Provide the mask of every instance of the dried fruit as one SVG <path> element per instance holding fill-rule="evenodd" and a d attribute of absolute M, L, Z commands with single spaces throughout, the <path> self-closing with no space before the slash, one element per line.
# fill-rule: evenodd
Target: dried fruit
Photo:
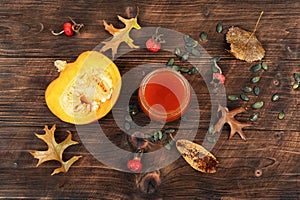
<path fill-rule="evenodd" d="M 242 91 L 246 93 L 252 92 L 252 88 L 248 86 L 247 86 L 243 88 L 242 87 Z"/>
<path fill-rule="evenodd" d="M 254 122 L 255 121 L 258 119 L 259 115 L 260 114 L 254 113 L 256 114 L 252 114 L 250 117 L 250 121 Z"/>
<path fill-rule="evenodd" d="M 255 83 L 259 82 L 261 77 L 260 76 L 256 76 L 252 78 L 251 77 L 251 82 L 254 83 Z"/>
<path fill-rule="evenodd" d="M 59 168 L 55 169 L 51 175 L 53 175 L 62 172 L 66 173 L 74 162 L 75 162 L 80 158 L 83 156 L 73 156 L 72 158 L 65 162 L 63 160 L 63 153 L 65 149 L 72 145 L 78 144 L 78 142 L 72 140 L 72 135 L 68 130 L 68 135 L 66 139 L 62 142 L 58 144 L 55 139 L 54 134 L 54 133 L 56 129 L 55 123 L 49 131 L 48 126 L 44 126 L 46 127 L 44 128 L 45 134 L 43 135 L 35 134 L 38 138 L 42 140 L 46 143 L 48 147 L 48 151 L 35 151 L 29 152 L 35 157 L 33 158 L 39 159 L 37 166 L 38 166 L 47 161 L 54 160 L 60 162 L 62 166 Z"/>
<path fill-rule="evenodd" d="M 87 51 L 81 54 L 80 54 L 76 61 L 72 63 L 67 63 L 63 61 L 56 61 L 55 65 L 58 69 L 60 73 L 59 77 L 50 83 L 46 90 L 45 95 L 46 103 L 52 113 L 63 121 L 75 124 L 85 124 L 90 123 L 99 119 L 106 115 L 117 101 L 121 87 L 121 77 L 117 66 L 108 58 L 101 53 L 94 51 Z"/>
<path fill-rule="evenodd" d="M 257 64 L 257 65 L 252 66 L 251 69 L 252 72 L 259 72 L 257 71 L 261 70 L 262 66 L 261 64 Z"/>
<path fill-rule="evenodd" d="M 283 119 L 285 118 L 285 113 L 286 112 L 282 111 L 278 114 L 278 119 L 282 120 Z"/>
<path fill-rule="evenodd" d="M 221 33 L 223 29 L 223 27 L 221 23 L 218 23 L 216 27 L 216 31 L 219 33 Z"/>
<path fill-rule="evenodd" d="M 234 95 L 228 95 L 228 100 L 233 101 L 235 101 L 239 99 L 238 96 Z"/>
<path fill-rule="evenodd" d="M 235 119 L 235 115 L 239 114 L 240 113 L 245 112 L 245 109 L 241 107 L 237 108 L 233 110 L 229 111 L 227 107 L 222 107 L 224 106 L 219 105 L 218 112 L 221 112 L 222 115 L 221 116 L 217 123 L 215 124 L 214 128 L 214 132 L 220 132 L 223 126 L 227 123 L 229 124 L 231 128 L 231 132 L 230 133 L 229 138 L 232 138 L 236 132 L 237 133 L 238 133 L 243 140 L 246 140 L 246 138 L 242 130 L 245 127 L 251 126 L 251 124 L 245 123 L 240 122 Z"/>
<path fill-rule="evenodd" d="M 229 52 L 238 59 L 248 61 L 246 62 L 251 62 L 260 60 L 264 57 L 265 53 L 265 51 L 261 44 L 254 34 L 255 34 L 258 24 L 263 13 L 262 11 L 261 14 L 257 22 L 253 32 L 249 32 L 238 27 L 231 27 L 227 33 L 226 35 L 226 39 L 228 43 L 230 43 L 231 48 Z"/>
<path fill-rule="evenodd" d="M 260 93 L 260 88 L 257 86 L 256 85 L 253 89 L 255 95 L 258 96 Z"/>
<path fill-rule="evenodd" d="M 278 96 L 280 95 L 276 93 L 276 95 L 275 93 L 272 97 L 272 100 L 273 102 L 278 101 L 280 96 Z"/>
<path fill-rule="evenodd" d="M 216 167 L 219 163 L 214 155 L 209 152 L 203 147 L 200 145 L 184 139 L 179 139 L 181 140 L 177 140 L 176 145 L 177 149 L 189 165 L 196 170 L 205 173 L 215 173 L 216 171 Z"/>
<path fill-rule="evenodd" d="M 263 101 L 260 101 L 255 103 L 252 105 L 253 110 L 254 109 L 259 109 L 263 107 L 264 103 Z"/>
<path fill-rule="evenodd" d="M 105 42 L 101 42 L 105 45 L 101 48 L 100 52 L 104 52 L 111 48 L 112 52 L 112 59 L 116 55 L 119 45 L 123 42 L 127 43 L 130 48 L 138 48 L 140 47 L 133 44 L 134 40 L 131 38 L 130 38 L 129 34 L 132 28 L 139 29 L 141 28 L 137 22 L 137 16 L 133 18 L 129 19 L 126 19 L 118 15 L 118 19 L 123 23 L 125 24 L 125 27 L 120 29 L 115 28 L 112 24 L 108 25 L 106 21 L 104 19 L 103 22 L 105 29 L 106 30 L 111 34 L 113 35 L 113 38 L 109 41 Z"/>
<path fill-rule="evenodd" d="M 240 96 L 242 100 L 247 101 L 249 101 L 249 97 L 247 95 L 243 94 L 240 95 Z"/>

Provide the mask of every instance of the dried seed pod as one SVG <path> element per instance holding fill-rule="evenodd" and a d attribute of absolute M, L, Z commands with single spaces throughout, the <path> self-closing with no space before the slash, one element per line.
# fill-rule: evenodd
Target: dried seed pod
<path fill-rule="evenodd" d="M 257 86 L 256 85 L 253 89 L 255 95 L 258 96 L 260 93 L 260 88 Z"/>
<path fill-rule="evenodd" d="M 261 67 L 262 65 L 262 67 L 266 72 L 268 70 L 268 66 L 266 62 L 262 62 Z"/>
<path fill-rule="evenodd" d="M 238 96 L 234 95 L 228 95 L 228 100 L 233 101 L 235 101 L 239 99 Z"/>
<path fill-rule="evenodd" d="M 285 114 L 285 113 L 286 112 L 282 111 L 278 114 L 278 119 L 282 120 L 283 118 L 284 120 Z"/>
<path fill-rule="evenodd" d="M 256 77 L 251 78 L 251 82 L 254 83 L 256 83 L 260 81 L 260 76 L 254 76 Z"/>
<path fill-rule="evenodd" d="M 223 27 L 221 23 L 218 23 L 216 27 L 216 31 L 219 33 L 221 33 L 223 29 Z"/>
<path fill-rule="evenodd" d="M 252 88 L 248 86 L 247 86 L 243 88 L 242 87 L 242 91 L 246 93 L 252 92 Z"/>
<path fill-rule="evenodd" d="M 203 147 L 200 145 L 184 139 L 179 139 L 181 140 L 177 140 L 176 145 L 177 149 L 189 165 L 196 170 L 205 173 L 215 173 L 216 171 L 216 167 L 219 163 L 213 154 L 212 154 Z"/>
<path fill-rule="evenodd" d="M 244 94 L 241 94 L 240 97 L 243 101 L 247 101 L 248 102 L 250 100 L 248 96 Z"/>
<path fill-rule="evenodd" d="M 257 71 L 261 70 L 262 66 L 261 64 L 257 64 L 257 65 L 252 66 L 251 69 L 252 72 L 259 72 Z"/>
<path fill-rule="evenodd" d="M 255 113 L 251 115 L 249 119 L 251 119 L 249 120 L 253 122 L 256 121 L 258 119 L 259 115 L 260 114 Z"/>
<path fill-rule="evenodd" d="M 276 95 L 275 93 L 272 97 L 272 100 L 273 102 L 278 101 L 280 96 L 278 96 L 280 95 L 276 93 Z"/>
<path fill-rule="evenodd" d="M 252 105 L 253 110 L 254 109 L 259 109 L 263 107 L 264 103 L 263 101 L 260 101 L 255 103 Z"/>

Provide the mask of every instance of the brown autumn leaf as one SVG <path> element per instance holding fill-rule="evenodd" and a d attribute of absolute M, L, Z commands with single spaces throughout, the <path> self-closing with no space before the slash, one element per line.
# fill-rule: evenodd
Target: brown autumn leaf
<path fill-rule="evenodd" d="M 133 44 L 134 40 L 129 36 L 129 34 L 132 28 L 139 29 L 141 28 L 137 22 L 137 16 L 133 18 L 128 19 L 124 19 L 124 18 L 118 15 L 118 19 L 125 24 L 125 27 L 120 29 L 115 28 L 112 24 L 108 25 L 106 21 L 104 19 L 103 22 L 105 29 L 106 30 L 111 34 L 113 35 L 113 37 L 110 41 L 106 42 L 102 42 L 104 43 L 104 45 L 101 49 L 100 52 L 104 52 L 109 49 L 112 49 L 112 58 L 114 58 L 114 57 L 117 52 L 119 45 L 123 42 L 127 43 L 128 44 L 130 48 L 138 48 L 140 47 Z"/>
<path fill-rule="evenodd" d="M 48 126 L 44 126 L 46 127 L 44 128 L 45 134 L 43 135 L 35 134 L 38 138 L 42 140 L 46 143 L 48 147 L 48 151 L 35 151 L 29 152 L 35 157 L 33 158 L 39 159 L 37 166 L 38 166 L 47 161 L 54 160 L 60 162 L 62 166 L 59 168 L 55 169 L 51 175 L 53 175 L 62 172 L 66 173 L 69 169 L 72 164 L 80 158 L 83 156 L 74 156 L 70 159 L 68 161 L 64 162 L 62 158 L 62 155 L 65 149 L 72 145 L 78 144 L 78 142 L 72 140 L 72 135 L 68 130 L 68 135 L 66 139 L 62 142 L 58 144 L 55 140 L 54 133 L 56 129 L 55 123 L 49 131 Z"/>
<path fill-rule="evenodd" d="M 243 60 L 247 62 L 259 61 L 260 60 L 264 57 L 265 53 L 265 51 L 260 42 L 255 35 L 254 35 L 260 19 L 263 13 L 264 12 L 262 12 L 256 24 L 254 31 L 252 32 L 247 31 L 238 27 L 231 27 L 228 31 L 226 35 L 226 39 L 229 44 L 230 42 L 230 48 L 229 52 L 238 59 Z"/>
<path fill-rule="evenodd" d="M 233 110 L 229 111 L 227 107 L 222 107 L 224 106 L 219 105 L 218 112 L 221 112 L 221 117 L 215 125 L 214 128 L 214 132 L 220 132 L 222 128 L 226 123 L 230 125 L 231 131 L 229 137 L 229 139 L 233 137 L 235 133 L 238 133 L 243 140 L 246 140 L 245 134 L 243 133 L 242 129 L 245 127 L 251 126 L 251 124 L 247 123 L 242 123 L 235 119 L 235 116 L 240 113 L 245 112 L 245 109 L 242 107 L 237 108 Z"/>
<path fill-rule="evenodd" d="M 215 173 L 216 171 L 216 167 L 219 163 L 215 157 L 214 155 L 209 152 L 203 147 L 200 145 L 185 139 L 180 139 L 176 141 L 176 145 L 177 149 L 181 154 L 182 156 L 191 167 L 198 171 L 205 173 Z"/>

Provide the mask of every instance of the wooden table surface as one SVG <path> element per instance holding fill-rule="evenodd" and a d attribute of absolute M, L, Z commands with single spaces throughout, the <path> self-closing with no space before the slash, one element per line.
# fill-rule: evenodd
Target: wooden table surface
<path fill-rule="evenodd" d="M 299 34 L 300 26 L 300 2 L 295 0 L 279 1 L 211 1 L 197 0 L 188 2 L 180 0 L 126 1 L 87 0 L 69 1 L 1 0 L 0 17 L 0 130 L 0 198 L 99 199 L 240 199 L 245 198 L 254 199 L 300 199 L 300 124 L 299 89 L 293 90 L 289 88 L 293 81 L 293 73 L 300 73 Z M 253 30 L 260 12 L 265 11 L 256 34 L 266 51 L 265 60 L 270 70 L 258 72 L 262 78 L 259 84 L 262 94 L 258 97 L 251 96 L 249 104 L 242 101 L 228 102 L 229 110 L 241 106 L 250 108 L 251 103 L 259 99 L 264 101 L 265 105 L 259 112 L 261 117 L 244 131 L 248 140 L 244 143 L 237 134 L 228 141 L 229 127 L 225 126 L 221 135 L 212 151 L 220 162 L 216 174 L 203 174 L 194 170 L 181 158 L 160 170 L 161 184 L 157 187 L 157 191 L 151 194 L 144 194 L 138 187 L 140 175 L 115 170 L 95 159 L 82 143 L 74 125 L 63 122 L 51 113 L 46 105 L 44 95 L 47 85 L 59 75 L 52 63 L 58 59 L 73 62 L 80 53 L 92 49 L 110 36 L 103 28 L 102 22 L 103 18 L 117 27 L 123 27 L 116 15 L 127 16 L 126 7 L 139 7 L 138 22 L 143 27 L 162 27 L 186 34 L 198 40 L 201 32 L 205 31 L 208 35 L 208 42 L 200 43 L 211 56 L 219 56 L 223 59 L 219 62 L 227 79 L 225 85 L 227 94 L 241 94 L 241 86 L 250 85 L 249 79 L 254 76 L 250 71 L 250 67 L 257 63 L 247 63 L 236 59 L 226 51 L 225 32 L 232 26 L 238 26 L 247 30 Z M 84 156 L 73 165 L 68 173 L 51 176 L 52 171 L 60 165 L 56 161 L 47 162 L 36 168 L 37 161 L 27 152 L 30 150 L 45 150 L 47 146 L 33 135 L 43 133 L 44 124 L 50 126 L 57 124 L 57 141 L 63 141 L 67 129 L 73 133 L 73 139 L 79 141 L 79 145 L 72 146 L 65 151 L 64 158 L 68 159 L 74 155 Z M 122 75 L 136 65 L 149 62 L 165 63 L 170 55 L 162 52 L 146 57 L 140 62 L 138 55 L 149 54 L 146 50 L 140 50 L 130 55 L 128 59 L 119 58 L 116 62 Z M 209 94 L 199 92 L 201 119 L 195 142 L 201 143 L 209 124 L 211 114 Z M 64 22 L 68 21 L 68 16 L 85 25 L 80 34 L 72 37 L 60 36 L 53 36 L 49 30 L 59 30 Z M 109 126 L 111 113 L 100 122 L 109 130 L 108 136 L 125 147 L 129 145 L 125 134 Z M 242 121 L 249 121 L 250 111 L 237 116 Z M 221 34 L 216 32 L 216 23 L 222 23 L 225 30 Z M 273 93 L 280 93 L 280 101 L 270 102 Z M 284 120 L 277 120 L 277 114 L 284 109 L 286 114 Z M 280 81 L 278 87 L 273 84 L 274 80 Z M 261 176 L 256 176 L 257 170 L 261 170 Z"/>

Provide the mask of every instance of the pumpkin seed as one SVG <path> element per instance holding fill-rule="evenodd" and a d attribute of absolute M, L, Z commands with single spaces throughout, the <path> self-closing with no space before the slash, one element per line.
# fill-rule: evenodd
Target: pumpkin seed
<path fill-rule="evenodd" d="M 180 70 L 182 73 L 185 73 L 189 72 L 189 69 L 185 67 L 181 67 Z"/>
<path fill-rule="evenodd" d="M 209 134 L 213 134 L 214 132 L 214 125 L 210 125 L 208 131 Z"/>
<path fill-rule="evenodd" d="M 203 41 L 206 41 L 207 39 L 207 33 L 206 32 L 202 32 L 200 35 L 200 39 Z"/>
<path fill-rule="evenodd" d="M 281 111 L 278 115 L 278 119 L 280 119 L 280 120 L 284 119 L 285 115 L 284 111 Z"/>
<path fill-rule="evenodd" d="M 300 82 L 300 78 L 298 74 L 296 73 L 293 74 L 295 80 L 299 85 Z"/>
<path fill-rule="evenodd" d="M 126 129 L 127 131 L 130 130 L 131 126 L 130 123 L 126 122 L 124 124 L 125 131 Z"/>
<path fill-rule="evenodd" d="M 149 141 L 152 141 L 152 136 L 151 135 L 146 133 L 145 135 L 145 139 Z"/>
<path fill-rule="evenodd" d="M 246 93 L 252 92 L 252 88 L 248 86 L 247 86 L 243 88 L 242 87 L 242 91 Z"/>
<path fill-rule="evenodd" d="M 125 121 L 130 122 L 128 123 L 132 122 L 132 119 L 130 115 L 126 115 L 125 117 Z"/>
<path fill-rule="evenodd" d="M 251 82 L 254 83 L 256 83 L 260 81 L 260 77 L 258 76 L 254 76 L 256 77 L 251 78 Z"/>
<path fill-rule="evenodd" d="M 163 136 L 163 134 L 161 130 L 159 130 L 158 133 L 158 139 L 161 140 Z"/>
<path fill-rule="evenodd" d="M 169 150 L 171 149 L 171 145 L 169 143 L 165 143 L 167 144 L 164 144 L 164 148 L 168 150 Z"/>
<path fill-rule="evenodd" d="M 239 99 L 238 96 L 234 95 L 229 95 L 228 98 L 228 100 L 233 101 L 235 101 Z"/>
<path fill-rule="evenodd" d="M 259 115 L 260 114 L 255 113 L 250 116 L 250 121 L 254 122 L 255 121 L 258 119 Z"/>
<path fill-rule="evenodd" d="M 201 56 L 200 55 L 200 51 L 196 49 L 192 49 L 191 53 L 193 53 L 191 54 L 197 57 Z"/>
<path fill-rule="evenodd" d="M 194 48 L 195 47 L 185 46 L 186 51 L 190 53 L 191 53 Z"/>
<path fill-rule="evenodd" d="M 175 51 L 174 52 L 177 57 L 180 57 L 181 55 L 181 50 L 179 48 L 175 48 Z"/>
<path fill-rule="evenodd" d="M 242 100 L 247 101 L 249 101 L 249 97 L 247 95 L 243 94 L 240 95 L 240 96 Z"/>
<path fill-rule="evenodd" d="M 256 85 L 253 89 L 255 95 L 258 96 L 260 93 L 260 88 L 257 86 Z"/>
<path fill-rule="evenodd" d="M 263 107 L 264 103 L 263 101 L 260 101 L 255 103 L 252 105 L 253 110 L 254 109 L 259 109 Z"/>
<path fill-rule="evenodd" d="M 198 44 L 198 42 L 194 40 L 191 38 L 190 37 L 191 40 L 187 42 L 186 41 L 186 46 L 191 47 L 196 47 Z"/>
<path fill-rule="evenodd" d="M 266 62 L 262 62 L 261 67 L 262 65 L 262 67 L 266 72 L 268 70 L 268 66 Z"/>
<path fill-rule="evenodd" d="M 217 56 L 213 58 L 212 57 L 212 62 L 219 62 L 221 59 L 221 57 Z"/>
<path fill-rule="evenodd" d="M 181 59 L 183 61 L 187 61 L 189 57 L 189 53 L 188 52 L 184 54 Z"/>
<path fill-rule="evenodd" d="M 206 138 L 208 142 L 212 143 L 216 143 L 216 138 L 211 136 L 209 136 Z"/>
<path fill-rule="evenodd" d="M 272 101 L 274 102 L 279 100 L 279 93 L 278 95 L 277 93 L 272 96 Z"/>
<path fill-rule="evenodd" d="M 251 69 L 252 72 L 259 72 L 257 71 L 261 70 L 262 66 L 261 64 L 257 64 L 257 65 L 252 66 Z"/>
<path fill-rule="evenodd" d="M 158 141 L 159 137 L 159 134 L 157 130 L 155 133 L 154 131 L 153 139 L 154 141 Z"/>
<path fill-rule="evenodd" d="M 220 33 L 222 32 L 223 28 L 221 23 L 218 23 L 216 27 L 217 32 Z"/>
<path fill-rule="evenodd" d="M 175 131 L 175 129 L 168 129 L 164 131 L 164 133 L 169 134 L 170 133 L 174 133 Z"/>
<path fill-rule="evenodd" d="M 189 43 L 190 42 L 193 40 L 189 35 L 184 35 L 184 39 L 185 43 Z"/>
<path fill-rule="evenodd" d="M 169 60 L 167 64 L 167 66 L 173 66 L 174 64 L 174 60 L 175 62 L 174 58 L 173 58 L 169 59 Z"/>
<path fill-rule="evenodd" d="M 190 74 L 194 74 L 198 73 L 198 69 L 195 67 L 194 67 L 187 73 Z"/>
<path fill-rule="evenodd" d="M 167 139 L 168 135 L 164 132 L 161 139 L 159 140 L 163 141 Z"/>
<path fill-rule="evenodd" d="M 293 89 L 297 89 L 299 87 L 299 83 L 295 82 L 292 86 Z"/>
<path fill-rule="evenodd" d="M 172 67 L 173 70 L 178 71 L 182 68 L 178 67 L 180 66 L 174 65 Z"/>

